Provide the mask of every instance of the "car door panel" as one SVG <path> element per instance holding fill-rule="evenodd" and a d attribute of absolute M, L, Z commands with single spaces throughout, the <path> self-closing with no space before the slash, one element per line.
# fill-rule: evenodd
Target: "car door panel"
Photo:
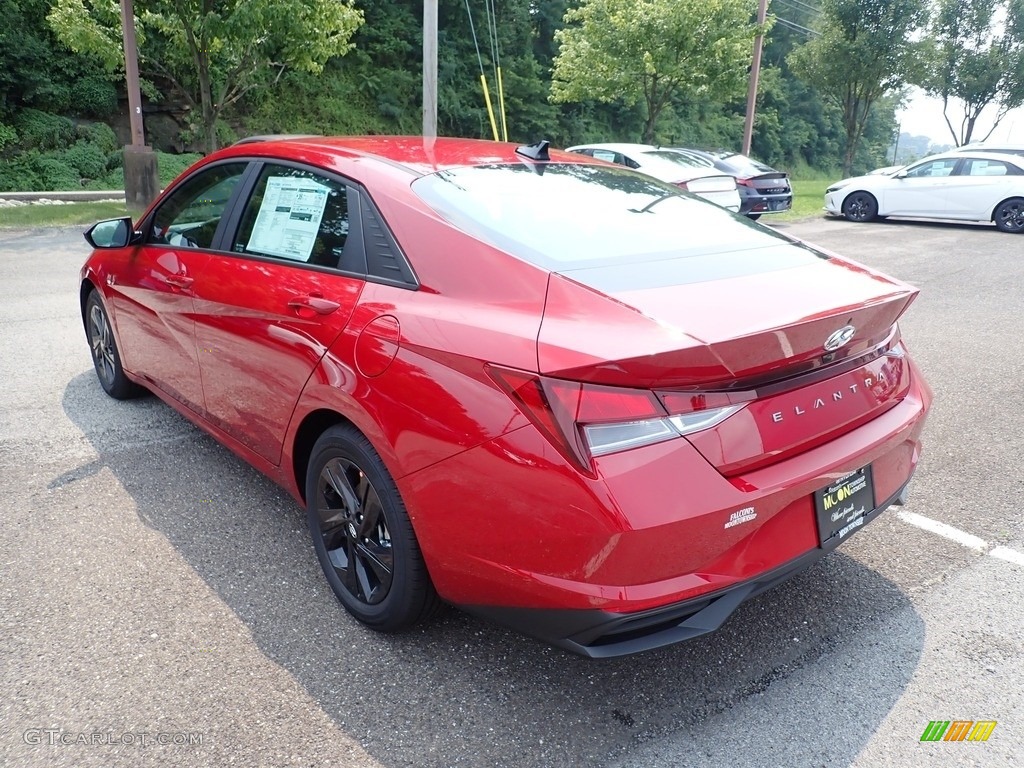
<path fill-rule="evenodd" d="M 965 158 L 958 170 L 958 174 L 950 179 L 948 215 L 952 217 L 973 220 L 984 220 L 989 219 L 996 204 L 1010 195 L 1014 180 L 1018 180 L 1017 188 L 1024 187 L 1024 176 L 1013 175 L 1014 167 L 994 158 Z"/>
<path fill-rule="evenodd" d="M 947 193 L 946 189 L 947 179 L 918 179 L 905 178 L 892 180 L 892 184 L 884 193 L 880 202 L 880 211 L 885 215 L 941 216 L 945 213 Z"/>
<path fill-rule="evenodd" d="M 130 371 L 197 413 L 204 412 L 204 400 L 194 334 L 193 286 L 209 263 L 211 251 L 223 222 L 223 216 L 247 168 L 247 163 L 234 162 L 203 168 L 180 184 L 142 225 L 144 242 L 130 251 L 116 281 L 109 285 L 124 365 Z"/>
<path fill-rule="evenodd" d="M 883 185 L 879 199 L 879 212 L 883 215 L 941 217 L 947 213 L 949 187 L 952 183 L 952 174 L 958 161 L 954 159 L 942 159 L 920 164 L 908 170 L 907 174 L 878 181 Z"/>
<path fill-rule="evenodd" d="M 362 280 L 244 258 L 222 257 L 211 263 L 196 291 L 196 338 L 209 418 L 213 423 L 273 463 L 279 459 L 281 443 L 292 410 L 310 374 L 348 322 L 362 287 Z"/>
<path fill-rule="evenodd" d="M 203 408 L 203 398 L 195 346 L 192 292 L 188 282 L 201 273 L 209 258 L 207 254 L 198 251 L 183 252 L 145 245 L 135 249 L 112 289 L 111 299 L 116 316 L 124 367 L 199 413 Z"/>
<path fill-rule="evenodd" d="M 335 269 L 348 246 L 360 247 L 360 241 L 348 231 L 348 220 L 331 213 L 332 205 L 347 210 L 348 192 L 332 187 L 333 195 L 321 211 L 296 204 L 300 193 L 288 192 L 289 174 L 306 171 L 266 164 L 247 206 L 240 212 L 239 233 L 231 238 L 234 253 L 214 257 L 195 286 L 196 337 L 208 419 L 215 425 L 270 462 L 279 462 L 286 427 L 304 386 L 324 354 L 345 327 L 355 307 L 364 284 L 362 276 L 347 275 Z M 310 235 L 312 225 L 318 225 L 315 237 Z"/>

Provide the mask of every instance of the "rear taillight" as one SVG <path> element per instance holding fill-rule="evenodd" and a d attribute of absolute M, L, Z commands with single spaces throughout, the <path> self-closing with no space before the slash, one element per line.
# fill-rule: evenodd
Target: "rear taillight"
<path fill-rule="evenodd" d="M 735 180 L 737 185 L 741 185 L 746 187 L 753 188 L 756 186 L 754 180 L 751 178 L 736 178 Z"/>
<path fill-rule="evenodd" d="M 686 181 L 676 181 L 678 182 L 674 182 L 674 185 L 684 190 L 688 190 L 688 182 Z"/>
<path fill-rule="evenodd" d="M 490 366 L 487 372 L 550 442 L 581 471 L 593 475 L 592 458 L 673 439 L 714 426 L 738 411 L 753 397 L 752 393 L 704 393 L 654 392 L 647 390 L 605 386 L 546 377 L 527 372 Z"/>

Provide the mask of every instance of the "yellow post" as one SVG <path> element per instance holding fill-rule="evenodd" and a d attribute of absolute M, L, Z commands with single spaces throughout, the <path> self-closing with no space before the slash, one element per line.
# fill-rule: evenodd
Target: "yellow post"
<path fill-rule="evenodd" d="M 490 98 L 485 75 L 481 73 L 481 82 L 489 117 L 493 135 L 495 141 L 500 141 L 499 137 L 494 114 Z"/>
<path fill-rule="evenodd" d="M 497 73 L 499 100 L 501 121 L 503 141 L 508 141 L 508 137 L 506 119 L 505 103 L 504 98 L 501 67 L 497 67 Z"/>

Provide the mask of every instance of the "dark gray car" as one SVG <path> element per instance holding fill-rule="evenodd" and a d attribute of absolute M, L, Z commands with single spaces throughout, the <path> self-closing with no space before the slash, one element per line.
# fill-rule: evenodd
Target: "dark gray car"
<path fill-rule="evenodd" d="M 789 175 L 741 154 L 723 150 L 699 150 L 687 148 L 673 148 L 678 152 L 710 162 L 717 169 L 734 177 L 736 182 L 741 201 L 740 213 L 754 220 L 758 219 L 762 214 L 783 212 L 791 209 L 793 196 Z"/>

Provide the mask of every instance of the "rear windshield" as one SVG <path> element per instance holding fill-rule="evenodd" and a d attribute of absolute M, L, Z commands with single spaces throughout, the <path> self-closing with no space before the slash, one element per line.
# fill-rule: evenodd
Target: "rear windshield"
<path fill-rule="evenodd" d="M 416 179 L 411 187 L 428 205 L 456 227 L 515 256 L 551 270 L 619 264 L 777 246 L 788 239 L 677 188 L 628 169 L 586 164 L 549 163 L 533 165 L 486 165 L 442 171 Z"/>
<path fill-rule="evenodd" d="M 776 171 L 774 169 L 753 159 L 740 154 L 718 156 L 716 164 L 719 168 L 735 175 L 744 176 L 748 177 L 765 173 L 771 173 Z"/>
<path fill-rule="evenodd" d="M 688 167 L 704 169 L 713 167 L 713 163 L 692 156 L 670 150 L 658 150 L 654 151 L 648 151 L 643 154 L 660 158 Z"/>

